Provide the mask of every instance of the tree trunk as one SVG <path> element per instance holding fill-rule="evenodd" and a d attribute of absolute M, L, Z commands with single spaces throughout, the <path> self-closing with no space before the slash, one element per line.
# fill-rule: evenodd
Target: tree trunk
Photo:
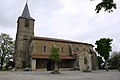
<path fill-rule="evenodd" d="M 106 71 L 109 71 L 107 61 L 106 59 L 105 64 Z"/>
<path fill-rule="evenodd" d="M 55 71 L 58 71 L 58 64 L 56 60 L 55 63 Z"/>
<path fill-rule="evenodd" d="M 1 66 L 0 68 L 2 71 L 3 67 L 3 58 L 1 56 Z"/>
<path fill-rule="evenodd" d="M 56 60 L 54 63 L 54 68 L 51 73 L 52 74 L 62 74 L 59 72 L 59 68 L 58 63 Z"/>

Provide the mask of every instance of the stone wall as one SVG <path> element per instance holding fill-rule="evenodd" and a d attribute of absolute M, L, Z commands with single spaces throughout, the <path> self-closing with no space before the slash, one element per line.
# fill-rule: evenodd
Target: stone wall
<path fill-rule="evenodd" d="M 33 47 L 32 52 L 32 54 L 50 54 L 51 52 L 51 46 L 54 44 L 58 46 L 60 50 L 59 49 L 59 54 L 65 54 L 73 56 L 75 59 L 76 57 L 76 63 L 78 60 L 78 62 L 80 66 L 79 66 L 82 71 L 88 68 L 90 70 L 92 70 L 92 63 L 93 63 L 91 59 L 91 57 L 93 54 L 94 53 L 90 51 L 93 51 L 93 46 L 91 45 L 76 43 L 78 44 L 74 43 L 64 42 L 50 41 L 46 40 L 42 40 L 38 39 L 40 40 L 33 40 L 31 44 L 32 49 Z M 70 67 L 74 68 L 76 65 L 75 66 L 75 61 L 66 61 L 68 60 L 64 61 L 65 62 L 61 63 L 61 67 L 64 67 L 62 66 L 63 64 L 65 68 L 66 65 L 66 67 Z M 43 64 L 40 62 L 39 64 L 36 64 L 38 69 L 38 67 L 41 68 L 42 68 L 46 66 L 47 62 L 45 62 L 43 63 L 44 65 L 43 67 L 39 67 Z M 87 64 L 84 63 L 84 62 L 85 56 L 87 60 Z M 45 47 L 46 49 L 44 52 L 44 46 L 47 46 Z M 71 64 L 69 64 L 65 63 L 67 62 Z M 62 50 L 63 47 L 63 52 Z M 74 56 L 75 55 L 77 56 Z"/>
<path fill-rule="evenodd" d="M 15 53 L 14 57 L 15 59 L 14 58 L 15 64 L 16 67 L 21 69 L 22 68 L 29 66 L 30 62 L 31 53 L 30 55 L 29 52 L 29 48 L 32 38 L 34 35 L 34 20 L 30 19 L 26 19 L 26 18 L 19 17 L 17 23 L 18 23 L 17 26 L 16 40 L 15 43 Z M 29 21 L 29 25 L 27 28 L 25 25 L 25 20 L 28 20 Z"/>

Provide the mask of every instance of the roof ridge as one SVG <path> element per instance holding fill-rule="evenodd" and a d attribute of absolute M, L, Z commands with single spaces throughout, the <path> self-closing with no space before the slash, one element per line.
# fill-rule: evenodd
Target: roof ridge
<path fill-rule="evenodd" d="M 92 44 L 81 42 L 69 40 L 63 39 L 54 38 L 44 37 L 39 37 L 35 36 L 34 39 L 37 40 L 43 40 L 41 39 L 45 40 L 56 41 L 60 42 L 58 41 L 62 42 L 75 43 L 81 44 L 85 44 L 93 46 Z"/>

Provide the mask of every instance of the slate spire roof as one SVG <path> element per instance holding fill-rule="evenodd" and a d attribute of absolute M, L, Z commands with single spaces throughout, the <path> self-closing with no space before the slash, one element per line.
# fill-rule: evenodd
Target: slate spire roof
<path fill-rule="evenodd" d="M 25 6 L 22 14 L 21 17 L 30 19 L 34 19 L 31 17 L 30 18 L 30 14 L 27 2 Z"/>

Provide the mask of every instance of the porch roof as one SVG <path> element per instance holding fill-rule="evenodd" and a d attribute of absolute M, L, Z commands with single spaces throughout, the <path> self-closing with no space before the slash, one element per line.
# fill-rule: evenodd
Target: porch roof
<path fill-rule="evenodd" d="M 47 53 L 43 54 L 33 54 L 32 57 L 34 59 L 49 59 L 49 54 L 45 54 Z M 70 59 L 68 60 L 72 59 L 76 59 L 71 56 L 64 54 L 60 54 L 61 59 Z"/>

